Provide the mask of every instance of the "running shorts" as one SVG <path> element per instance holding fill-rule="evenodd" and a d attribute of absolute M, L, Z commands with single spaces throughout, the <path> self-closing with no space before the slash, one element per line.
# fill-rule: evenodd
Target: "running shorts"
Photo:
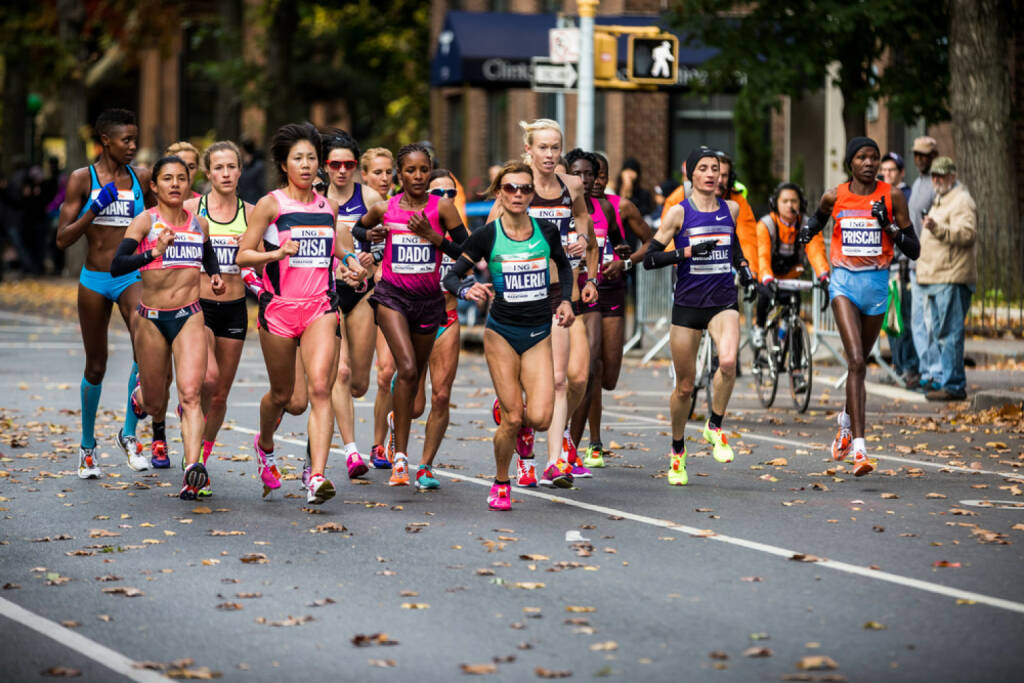
<path fill-rule="evenodd" d="M 339 310 L 343 316 L 347 316 L 358 304 L 362 299 L 373 291 L 375 284 L 374 278 L 368 278 L 366 288 L 359 292 L 345 282 L 337 281 L 335 285 Z"/>
<path fill-rule="evenodd" d="M 496 322 L 492 317 L 488 316 L 485 326 L 500 335 L 513 349 L 520 356 L 541 341 L 549 336 L 551 331 L 551 324 L 550 320 L 538 326 L 528 327 L 512 325 Z"/>
<path fill-rule="evenodd" d="M 425 295 L 411 292 L 382 279 L 375 288 L 370 300 L 376 312 L 380 305 L 400 313 L 406 319 L 413 334 L 436 334 L 438 327 L 446 321 L 446 306 L 443 294 L 439 288 L 436 295 Z"/>
<path fill-rule="evenodd" d="M 853 271 L 840 267 L 836 267 L 832 269 L 829 293 L 832 300 L 840 296 L 846 297 L 853 304 L 865 315 L 872 316 L 884 314 L 887 308 L 889 269 Z"/>
<path fill-rule="evenodd" d="M 116 277 L 111 276 L 109 272 L 87 270 L 83 265 L 81 269 L 79 282 L 83 286 L 103 296 L 111 302 L 117 302 L 124 291 L 133 284 L 141 281 L 141 276 L 138 270 Z"/>
<path fill-rule="evenodd" d="M 265 291 L 259 296 L 259 308 L 258 319 L 259 327 L 277 336 L 296 339 L 300 338 L 306 328 L 314 321 L 326 314 L 333 313 L 337 319 L 337 310 L 332 304 L 331 298 L 326 295 L 301 299 L 287 299 Z"/>
<path fill-rule="evenodd" d="M 713 307 L 702 308 L 674 305 L 672 313 L 672 325 L 684 327 L 701 331 L 707 329 L 710 322 L 715 316 L 724 311 L 731 310 L 738 311 L 738 306 L 736 302 L 728 305 Z"/>
<path fill-rule="evenodd" d="M 223 302 L 206 299 L 199 300 L 204 316 L 206 326 L 210 328 L 216 337 L 240 340 L 244 340 L 246 336 L 248 323 L 248 312 L 246 304 L 246 299 L 243 297 L 233 301 Z"/>
<path fill-rule="evenodd" d="M 137 309 L 139 316 L 153 323 L 161 333 L 170 346 L 190 317 L 203 309 L 198 300 L 183 307 L 168 309 L 157 309 L 146 306 L 140 302 Z"/>

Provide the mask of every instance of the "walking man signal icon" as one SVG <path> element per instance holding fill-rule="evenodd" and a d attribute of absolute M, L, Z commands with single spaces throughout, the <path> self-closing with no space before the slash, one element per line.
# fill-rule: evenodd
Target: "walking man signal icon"
<path fill-rule="evenodd" d="M 635 83 L 655 85 L 671 85 L 676 83 L 679 54 L 679 45 L 677 36 L 666 33 L 629 36 L 627 68 L 628 80 Z"/>
<path fill-rule="evenodd" d="M 669 63 L 675 61 L 673 54 L 673 48 L 669 41 L 665 40 L 652 51 L 653 65 L 650 76 L 653 78 L 671 78 L 672 70 Z"/>

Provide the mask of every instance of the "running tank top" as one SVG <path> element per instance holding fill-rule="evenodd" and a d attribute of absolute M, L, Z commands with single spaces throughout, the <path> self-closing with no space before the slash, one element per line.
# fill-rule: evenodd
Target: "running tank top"
<path fill-rule="evenodd" d="M 204 236 L 196 216 L 186 211 L 186 219 L 184 224 L 179 226 L 171 225 L 160 216 L 157 206 L 147 210 L 151 220 L 150 230 L 137 247 L 137 253 L 142 253 L 155 246 L 160 233 L 167 227 L 175 231 L 175 241 L 167 247 L 164 253 L 139 269 L 141 271 L 161 269 L 201 268 Z"/>
<path fill-rule="evenodd" d="M 893 256 L 893 240 L 880 226 L 876 218 L 871 215 L 871 205 L 880 199 L 884 201 L 888 212 L 892 217 L 891 186 L 885 182 L 877 181 L 875 190 L 869 195 L 856 195 L 851 192 L 847 183 L 837 186 L 837 198 L 832 211 L 832 217 L 834 224 L 830 247 L 830 260 L 833 267 L 840 267 L 853 271 L 868 271 L 888 268 Z"/>
<path fill-rule="evenodd" d="M 411 293 L 434 297 L 439 295 L 441 252 L 430 243 L 408 229 L 409 219 L 413 212 L 400 207 L 400 201 L 405 193 L 399 193 L 388 200 L 387 208 L 381 221 L 387 231 L 382 267 L 382 279 Z M 443 230 L 440 225 L 438 205 L 441 199 L 435 195 L 428 195 L 428 202 L 423 210 L 433 230 L 443 236 Z"/>
<path fill-rule="evenodd" d="M 201 196 L 197 209 L 197 214 L 208 221 L 211 245 L 216 254 L 221 274 L 240 274 L 240 269 L 236 262 L 239 238 L 246 231 L 247 223 L 243 199 L 237 198 L 236 212 L 233 218 L 227 223 L 216 222 L 209 214 L 208 207 L 208 194 Z"/>
<path fill-rule="evenodd" d="M 126 167 L 131 179 L 131 189 L 119 189 L 117 199 L 94 218 L 93 224 L 122 228 L 126 228 L 135 216 L 139 215 L 145 211 L 142 188 L 131 166 Z M 79 219 L 88 212 L 90 204 L 98 195 L 102 187 L 99 181 L 94 165 L 89 165 L 90 189 L 89 200 L 83 207 L 78 216 Z"/>
<path fill-rule="evenodd" d="M 735 247 L 735 223 L 725 200 L 718 199 L 718 209 L 710 212 L 700 212 L 689 199 L 685 201 L 685 211 L 683 223 L 674 240 L 674 246 L 679 249 L 711 241 L 718 245 L 706 257 L 686 258 L 678 266 L 674 303 L 680 306 L 703 308 L 726 306 L 737 303 L 737 293 L 732 272 L 733 251 Z"/>
<path fill-rule="evenodd" d="M 265 265 L 263 275 L 264 290 L 282 298 L 293 299 L 308 299 L 325 296 L 333 285 L 332 263 L 335 237 L 335 216 L 329 201 L 323 196 L 314 192 L 312 202 L 304 203 L 292 199 L 282 190 L 274 190 L 272 194 L 278 202 L 279 214 L 267 228 L 263 237 L 264 247 L 267 252 L 276 249 L 290 239 L 298 242 L 299 250 L 297 254 Z"/>
<path fill-rule="evenodd" d="M 339 206 L 337 225 L 346 227 L 350 232 L 360 217 L 369 211 L 363 199 L 362 186 L 358 181 L 354 186 L 352 195 L 344 204 Z M 383 249 L 383 243 L 370 243 L 362 241 L 355 241 L 356 249 L 364 252 L 379 251 Z"/>
<path fill-rule="evenodd" d="M 514 241 L 506 235 L 499 218 L 495 223 L 495 238 L 491 253 L 487 260 L 496 296 L 508 304 L 524 303 L 544 300 L 548 299 L 550 251 L 549 243 L 542 234 L 536 219 L 530 218 L 533 231 L 530 238 L 524 241 Z"/>
<path fill-rule="evenodd" d="M 577 239 L 576 227 L 572 209 L 572 200 L 570 190 L 556 173 L 555 177 L 562 191 L 556 198 L 548 199 L 535 192 L 534 197 L 528 209 L 528 214 L 531 218 L 548 220 L 558 227 L 563 247 L 564 248 Z M 582 257 L 575 257 L 569 256 L 570 265 L 575 271 L 582 261 Z"/>

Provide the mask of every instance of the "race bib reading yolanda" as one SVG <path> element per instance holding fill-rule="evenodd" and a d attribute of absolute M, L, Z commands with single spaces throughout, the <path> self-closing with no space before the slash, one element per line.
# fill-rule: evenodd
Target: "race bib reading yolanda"
<path fill-rule="evenodd" d="M 133 209 L 135 200 L 133 190 L 118 190 L 117 199 L 105 208 L 93 219 L 93 224 L 117 227 L 127 227 L 134 216 Z M 91 200 L 95 200 L 101 191 L 98 189 L 91 192 Z"/>
<path fill-rule="evenodd" d="M 176 232 L 174 242 L 169 245 L 163 255 L 162 262 L 162 268 L 200 267 L 203 247 L 203 235 L 195 233 L 183 232 Z"/>
<path fill-rule="evenodd" d="M 299 244 L 299 252 L 289 258 L 289 267 L 302 268 L 329 268 L 333 250 L 334 229 L 329 227 L 297 226 L 291 229 L 290 238 Z"/>
<path fill-rule="evenodd" d="M 548 281 L 548 259 L 541 257 L 533 258 L 511 255 L 502 261 L 501 267 L 504 286 L 503 297 L 505 301 L 511 303 L 537 301 L 547 297 Z"/>
<path fill-rule="evenodd" d="M 437 264 L 435 247 L 424 239 L 411 232 L 391 232 L 391 271 L 397 274 L 426 274 L 434 272 Z"/>
<path fill-rule="evenodd" d="M 215 251 L 220 269 L 222 274 L 238 274 L 240 270 L 236 263 L 238 248 L 237 238 L 230 236 L 211 236 L 210 241 Z"/>
<path fill-rule="evenodd" d="M 866 218 L 856 217 L 847 217 L 840 220 L 840 224 L 842 244 L 842 252 L 843 256 L 866 257 L 874 257 L 882 254 L 882 233 L 877 220 L 873 217 Z"/>
<path fill-rule="evenodd" d="M 710 242 L 717 245 L 706 257 L 690 257 L 690 273 L 696 275 L 717 275 L 731 272 L 730 249 L 732 234 L 707 234 L 690 237 L 690 244 L 691 248 L 703 243 Z"/>

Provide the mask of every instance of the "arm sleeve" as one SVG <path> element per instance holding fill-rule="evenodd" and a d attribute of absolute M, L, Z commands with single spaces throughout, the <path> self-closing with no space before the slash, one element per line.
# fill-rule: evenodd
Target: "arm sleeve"
<path fill-rule="evenodd" d="M 489 255 L 493 246 L 495 231 L 495 226 L 493 222 L 468 235 L 462 243 L 458 254 L 451 257 L 456 261 L 454 265 L 449 271 L 442 283 L 446 290 L 457 296 L 463 285 L 462 281 L 465 276 L 472 271 L 474 264 L 481 259 Z M 459 226 L 465 232 L 464 226 Z M 448 244 L 452 244 L 452 242 L 445 240 Z"/>
<path fill-rule="evenodd" d="M 910 260 L 917 260 L 920 255 L 920 243 L 912 225 L 900 229 L 893 241 L 896 245 Z"/>
<path fill-rule="evenodd" d="M 468 256 L 463 255 L 463 257 L 457 259 L 455 264 L 447 273 L 443 280 L 443 284 L 446 290 L 456 296 L 459 296 L 459 291 L 462 287 L 462 280 L 473 268 L 474 261 L 470 260 Z"/>
<path fill-rule="evenodd" d="M 674 265 L 682 261 L 683 256 L 678 248 L 671 251 L 666 251 L 666 246 L 653 238 L 648 244 L 648 249 L 644 257 L 644 268 L 649 270 Z"/>
<path fill-rule="evenodd" d="M 138 241 L 130 238 L 124 238 L 120 244 L 110 265 L 110 275 L 116 277 L 125 275 L 138 269 L 154 260 L 149 249 L 145 253 L 139 254 L 135 253 L 138 247 Z"/>
<path fill-rule="evenodd" d="M 203 254 L 202 259 L 203 267 L 207 274 L 211 276 L 216 275 L 220 275 L 220 266 L 214 249 L 210 240 L 203 241 Z"/>
<path fill-rule="evenodd" d="M 360 242 L 368 242 L 369 240 L 367 228 L 363 227 L 358 220 L 352 227 L 350 231 L 353 237 Z"/>
<path fill-rule="evenodd" d="M 562 301 L 572 301 L 573 274 L 570 263 L 562 247 L 560 234 L 557 228 L 551 223 L 547 221 L 539 221 L 542 233 L 548 242 L 551 260 L 555 263 L 558 275 Z"/>

